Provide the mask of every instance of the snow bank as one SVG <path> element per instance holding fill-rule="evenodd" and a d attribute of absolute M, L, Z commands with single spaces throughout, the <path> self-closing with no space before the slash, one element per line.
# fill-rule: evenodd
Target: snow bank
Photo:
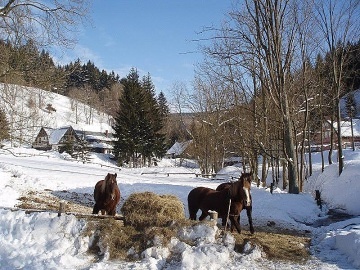
<path fill-rule="evenodd" d="M 88 246 L 88 239 L 81 236 L 81 232 L 86 224 L 73 216 L 65 215 L 59 217 L 55 214 L 47 213 L 39 213 L 27 214 L 23 211 L 0 210 L 0 246 L 1 246 L 0 253 L 1 269 L 66 269 L 70 265 L 88 265 L 90 258 L 86 253 Z"/>

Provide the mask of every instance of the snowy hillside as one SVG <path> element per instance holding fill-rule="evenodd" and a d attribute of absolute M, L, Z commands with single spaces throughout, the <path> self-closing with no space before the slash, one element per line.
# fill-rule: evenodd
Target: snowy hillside
<path fill-rule="evenodd" d="M 106 131 L 113 132 L 110 124 L 111 118 L 109 115 L 95 110 L 84 104 L 73 100 L 67 97 L 40 89 L 15 85 L 6 84 L 0 84 L 0 106 L 4 109 L 13 130 L 16 130 L 16 134 L 12 134 L 12 136 L 20 137 L 20 139 L 26 142 L 32 142 L 41 127 L 57 128 L 70 125 L 76 130 L 80 130 L 105 133 Z"/>

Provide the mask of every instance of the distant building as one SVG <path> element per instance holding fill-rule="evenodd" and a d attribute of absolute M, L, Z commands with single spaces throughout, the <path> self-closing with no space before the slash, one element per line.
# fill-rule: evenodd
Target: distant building
<path fill-rule="evenodd" d="M 82 131 L 74 130 L 71 126 L 67 126 L 56 129 L 44 127 L 41 128 L 32 145 L 34 149 L 47 151 L 48 150 L 53 150 L 57 151 L 62 152 L 67 145 L 72 144 L 78 144 L 83 138 L 88 142 L 87 146 L 89 151 L 98 153 L 102 153 L 107 154 L 112 152 L 113 148 L 113 139 L 112 134 L 107 131 L 104 133 L 98 132 Z"/>
<path fill-rule="evenodd" d="M 352 128 L 351 126 L 351 122 L 349 119 L 341 121 L 341 131 L 343 148 L 352 148 L 352 140 L 354 140 L 354 144 L 356 148 L 360 148 L 360 119 L 355 119 L 355 117 L 352 121 Z M 322 126 L 323 130 L 322 135 L 323 133 L 322 143 L 323 141 L 323 149 L 325 150 L 329 149 L 331 142 L 331 129 L 337 130 L 337 122 L 334 122 L 333 126 L 331 126 L 331 122 L 328 120 L 324 121 Z M 322 133 L 318 132 L 315 137 L 313 142 L 312 151 L 320 151 L 321 139 L 321 134 Z M 334 132 L 334 142 L 337 146 L 337 134 L 338 133 Z"/>
<path fill-rule="evenodd" d="M 192 140 L 179 143 L 181 142 L 175 142 L 173 146 L 167 151 L 165 156 L 169 158 L 173 158 L 180 157 L 184 152 L 191 142 L 191 141 Z"/>
<path fill-rule="evenodd" d="M 84 136 L 86 141 L 88 142 L 88 146 L 90 151 L 92 152 L 108 154 L 112 153 L 113 149 L 113 139 L 112 134 L 107 131 L 105 133 L 97 132 L 85 132 Z"/>
<path fill-rule="evenodd" d="M 32 145 L 33 148 L 40 150 L 55 150 L 61 152 L 62 148 L 65 148 L 68 144 L 80 142 L 80 138 L 73 128 L 71 126 L 67 126 L 56 129 L 49 128 L 43 127 L 41 128 Z"/>

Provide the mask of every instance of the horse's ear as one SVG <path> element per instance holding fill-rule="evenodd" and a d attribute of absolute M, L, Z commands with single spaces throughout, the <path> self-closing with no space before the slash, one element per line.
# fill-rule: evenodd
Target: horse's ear
<path fill-rule="evenodd" d="M 115 178 L 117 177 L 117 173 L 114 174 Z"/>

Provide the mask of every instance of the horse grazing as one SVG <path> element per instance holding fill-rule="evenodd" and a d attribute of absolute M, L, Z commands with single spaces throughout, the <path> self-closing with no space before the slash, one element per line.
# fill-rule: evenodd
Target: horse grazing
<path fill-rule="evenodd" d="M 228 213 L 230 200 L 232 201 L 245 203 L 251 205 L 250 189 L 251 183 L 251 174 L 243 174 L 239 180 L 233 183 L 229 183 L 228 187 L 218 191 L 216 190 L 204 187 L 199 187 L 192 189 L 188 195 L 188 204 L 190 219 L 196 220 L 196 214 L 199 209 L 201 209 L 202 213 L 199 218 L 199 220 L 205 219 L 209 214 L 209 210 L 213 210 L 218 212 L 219 218 L 222 218 L 223 222 L 227 220 Z M 240 225 L 237 219 L 234 218 L 241 212 L 236 207 L 231 207 L 233 203 L 231 203 L 230 208 L 230 214 L 229 216 L 232 226 L 235 226 L 238 232 L 241 233 Z"/>
<path fill-rule="evenodd" d="M 120 198 L 120 191 L 116 180 L 117 174 L 112 174 L 108 173 L 104 180 L 98 181 L 95 186 L 94 193 L 95 204 L 93 208 L 93 214 L 98 214 L 99 210 L 104 216 L 106 211 L 107 215 L 115 216 L 116 212 L 116 207 L 119 202 Z"/>
<path fill-rule="evenodd" d="M 252 177 L 252 173 L 243 173 L 238 181 L 243 181 L 243 188 L 246 196 L 240 199 L 236 198 L 233 200 L 231 202 L 229 217 L 231 222 L 231 231 L 236 227 L 236 223 L 233 224 L 233 220 L 237 219 L 237 223 L 240 227 L 240 214 L 243 209 L 246 209 L 248 219 L 250 228 L 250 231 L 253 235 L 254 230 L 252 219 L 252 198 L 250 193 Z M 232 183 L 222 183 L 215 189 L 218 191 L 225 190 L 231 187 Z M 226 218 L 221 220 L 224 227 L 226 224 Z"/>

